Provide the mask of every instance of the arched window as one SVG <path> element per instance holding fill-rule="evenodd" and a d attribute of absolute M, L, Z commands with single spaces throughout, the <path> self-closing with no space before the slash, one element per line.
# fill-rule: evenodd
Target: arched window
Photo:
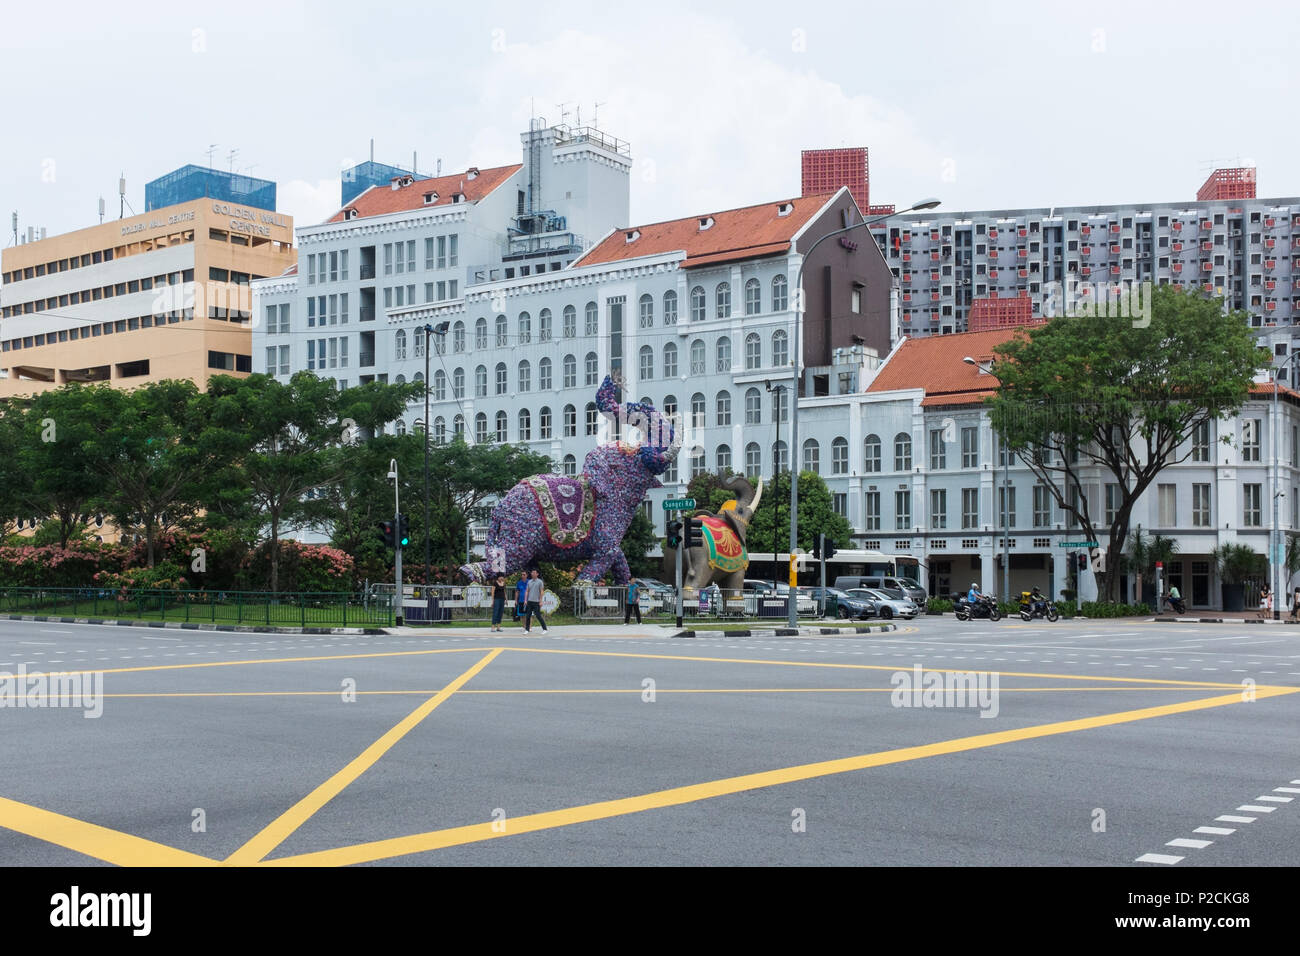
<path fill-rule="evenodd" d="M 424 357 L 425 338 L 425 331 L 421 328 L 417 327 L 412 331 L 413 357 L 418 359 Z M 442 338 L 439 336 L 435 343 L 435 354 L 441 355 L 444 351 L 442 347 Z"/>
<path fill-rule="evenodd" d="M 731 467 L 731 452 L 728 445 L 722 444 L 717 447 L 716 452 L 716 469 L 719 474 L 725 474 Z"/>
<path fill-rule="evenodd" d="M 521 409 L 518 414 L 518 437 L 520 441 L 527 441 L 531 440 L 531 415 L 528 409 Z"/>
<path fill-rule="evenodd" d="M 563 457 L 562 466 L 563 474 L 567 476 L 575 476 L 577 471 L 576 457 L 571 454 L 567 454 Z"/>
<path fill-rule="evenodd" d="M 421 383 L 424 382 L 424 377 L 423 372 L 419 372 L 417 371 L 413 377 L 413 381 Z"/>
<path fill-rule="evenodd" d="M 597 354 L 594 352 L 588 352 L 584 359 L 585 385 L 590 386 L 597 385 L 599 381 L 599 367 Z"/>
<path fill-rule="evenodd" d="M 789 469 L 788 452 L 786 444 L 783 440 L 777 440 L 773 445 L 773 464 L 774 474 L 779 474 Z"/>
<path fill-rule="evenodd" d="M 787 333 L 783 330 L 776 330 L 772 336 L 772 363 L 774 367 L 781 367 L 789 364 L 788 341 Z"/>
<path fill-rule="evenodd" d="M 574 338 L 576 335 L 576 308 L 572 305 L 568 305 L 563 308 L 562 319 L 563 328 L 562 330 L 564 338 Z"/>
<path fill-rule="evenodd" d="M 789 413 L 789 409 L 788 392 L 786 388 L 777 388 L 772 390 L 773 421 L 777 423 L 788 421 Z"/>
<path fill-rule="evenodd" d="M 394 380 L 396 384 L 402 384 L 406 382 L 405 376 L 399 373 Z"/>
<path fill-rule="evenodd" d="M 441 416 L 434 418 L 432 437 L 434 443 L 440 445 L 446 443 L 446 424 L 445 419 Z"/>
<path fill-rule="evenodd" d="M 531 364 L 526 360 L 519 362 L 518 371 L 517 387 L 519 392 L 527 392 L 531 390 Z"/>
<path fill-rule="evenodd" d="M 394 433 L 399 436 L 407 434 L 407 428 L 405 422 L 400 419 L 394 423 Z"/>
<path fill-rule="evenodd" d="M 729 374 L 731 371 L 731 345 L 729 337 L 724 336 L 717 339 L 716 350 L 716 369 L 718 373 Z"/>
<path fill-rule="evenodd" d="M 475 397 L 486 397 L 488 393 L 487 376 L 487 371 L 485 366 L 479 365 L 475 371 Z"/>
<path fill-rule="evenodd" d="M 731 426 L 731 395 L 729 391 L 724 390 L 717 393 L 715 405 L 716 419 L 716 424 L 720 426 Z"/>
<path fill-rule="evenodd" d="M 678 376 L 677 349 L 675 343 L 669 342 L 664 346 L 663 359 L 663 375 L 665 379 L 674 378 Z"/>
<path fill-rule="evenodd" d="M 662 410 L 665 415 L 670 416 L 676 415 L 678 411 L 678 402 L 675 395 L 670 394 L 665 397 Z"/>
<path fill-rule="evenodd" d="M 502 362 L 495 365 L 495 393 L 499 395 L 507 393 L 508 389 L 508 374 L 506 365 Z"/>
<path fill-rule="evenodd" d="M 548 440 L 552 438 L 552 413 L 549 406 L 543 406 L 539 412 L 539 439 Z"/>
<path fill-rule="evenodd" d="M 549 357 L 545 357 L 539 360 L 539 391 L 549 391 L 553 388 L 552 366 L 552 362 Z"/>
<path fill-rule="evenodd" d="M 752 370 L 761 368 L 762 364 L 761 351 L 762 353 L 761 339 L 758 333 L 752 332 L 746 336 L 745 345 L 745 370 Z"/>
<path fill-rule="evenodd" d="M 654 356 L 653 347 L 646 345 L 639 348 L 639 380 L 646 381 L 653 379 L 654 369 Z"/>
<path fill-rule="evenodd" d="M 772 309 L 774 312 L 785 311 L 788 307 L 788 287 L 785 275 L 778 275 L 772 279 Z"/>
<path fill-rule="evenodd" d="M 706 317 L 706 296 L 704 288 L 700 285 L 692 288 L 690 295 L 691 321 L 703 321 Z"/>
<path fill-rule="evenodd" d="M 396 331 L 394 338 L 394 360 L 405 360 L 407 355 L 407 337 L 404 330 L 400 329 Z"/>
<path fill-rule="evenodd" d="M 598 335 L 598 307 L 596 302 L 592 301 L 587 303 L 585 307 L 584 318 L 584 334 L 589 337 Z"/>
<path fill-rule="evenodd" d="M 552 314 L 550 309 L 544 308 L 539 312 L 539 341 L 544 343 L 552 340 Z"/>
<path fill-rule="evenodd" d="M 652 328 L 654 323 L 654 297 L 647 293 L 642 295 L 639 300 L 639 327 L 645 329 Z"/>
<path fill-rule="evenodd" d="M 677 293 L 673 290 L 668 290 L 663 297 L 664 324 L 668 326 L 677 325 L 678 307 Z"/>
<path fill-rule="evenodd" d="M 496 328 L 496 347 L 505 347 L 508 343 L 508 318 L 504 315 L 498 315 L 495 322 Z"/>
<path fill-rule="evenodd" d="M 729 282 L 722 282 L 717 285 L 715 292 L 715 317 L 719 319 L 729 318 L 731 315 L 731 291 Z"/>
<path fill-rule="evenodd" d="M 706 400 L 703 393 L 697 392 L 692 395 L 691 402 L 691 419 L 692 427 L 698 429 L 706 427 Z"/>
<path fill-rule="evenodd" d="M 761 286 L 759 280 L 752 278 L 745 283 L 745 315 L 756 315 L 760 313 L 761 309 Z"/>
<path fill-rule="evenodd" d="M 754 425 L 761 424 L 761 396 L 757 388 L 750 387 L 745 394 L 745 425 Z"/>
<path fill-rule="evenodd" d="M 802 470 L 816 473 L 820 473 L 819 457 L 820 457 L 819 443 L 814 439 L 805 439 L 803 446 L 803 451 Z"/>
<path fill-rule="evenodd" d="M 576 357 L 570 354 L 565 356 L 562 363 L 563 375 L 563 388 L 572 388 L 576 387 L 577 378 L 576 371 Z"/>
<path fill-rule="evenodd" d="M 704 342 L 700 339 L 696 339 L 691 343 L 690 350 L 690 371 L 693 376 L 706 374 L 706 352 Z"/>
<path fill-rule="evenodd" d="M 453 438 L 463 438 L 465 434 L 465 420 L 463 415 L 457 413 L 453 420 Z"/>
<path fill-rule="evenodd" d="M 465 374 L 464 369 L 457 367 L 453 374 L 453 398 L 457 399 L 461 399 L 465 397 Z"/>
<path fill-rule="evenodd" d="M 748 478 L 755 479 L 761 477 L 762 467 L 761 447 L 755 442 L 751 442 L 747 444 L 745 454 L 745 473 Z"/>
<path fill-rule="evenodd" d="M 848 474 L 848 441 L 842 437 L 836 437 L 832 443 L 832 474 L 839 475 Z"/>
<path fill-rule="evenodd" d="M 567 438 L 572 437 L 576 437 L 577 429 L 577 423 L 576 410 L 574 406 L 570 404 L 564 407 L 563 412 L 563 437 Z"/>
<path fill-rule="evenodd" d="M 475 442 L 482 445 L 488 441 L 488 423 L 487 414 L 480 412 L 475 415 Z"/>
<path fill-rule="evenodd" d="M 466 327 L 464 322 L 458 320 L 453 327 L 453 351 L 458 353 L 464 351 L 466 347 Z"/>
<path fill-rule="evenodd" d="M 526 311 L 522 311 L 518 317 L 518 344 L 525 345 L 531 343 L 531 315 Z"/>
<path fill-rule="evenodd" d="M 433 388 L 433 393 L 432 397 L 434 401 L 446 401 L 446 390 L 447 382 L 445 373 L 441 368 L 434 371 Z"/>
<path fill-rule="evenodd" d="M 500 410 L 496 414 L 495 418 L 496 432 L 495 440 L 499 443 L 505 444 L 508 440 L 508 415 L 504 410 Z"/>
<path fill-rule="evenodd" d="M 864 441 L 864 473 L 876 473 L 881 471 L 881 438 L 876 434 L 869 434 Z"/>
<path fill-rule="evenodd" d="M 475 332 L 475 350 L 482 350 L 488 348 L 488 325 L 485 317 L 481 317 L 476 321 Z"/>
<path fill-rule="evenodd" d="M 911 436 L 905 432 L 900 432 L 895 437 L 895 471 L 910 471 L 912 467 L 912 445 Z"/>
<path fill-rule="evenodd" d="M 707 458 L 703 446 L 696 446 L 694 453 L 690 455 L 690 461 L 689 474 L 692 479 L 707 472 Z"/>
<path fill-rule="evenodd" d="M 586 436 L 596 436 L 598 427 L 598 413 L 597 408 L 594 402 L 589 402 L 585 407 L 584 423 Z"/>

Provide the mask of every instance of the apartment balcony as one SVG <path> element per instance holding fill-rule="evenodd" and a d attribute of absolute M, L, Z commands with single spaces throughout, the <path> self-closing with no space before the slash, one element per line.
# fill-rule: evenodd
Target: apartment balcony
<path fill-rule="evenodd" d="M 361 322 L 375 321 L 375 310 L 374 306 L 361 305 L 359 308 Z"/>
<path fill-rule="evenodd" d="M 364 263 L 360 265 L 360 280 L 374 280 L 376 271 L 374 264 L 366 264 Z"/>
<path fill-rule="evenodd" d="M 360 352 L 359 367 L 365 368 L 374 367 L 375 363 L 375 352 L 364 352 Z"/>

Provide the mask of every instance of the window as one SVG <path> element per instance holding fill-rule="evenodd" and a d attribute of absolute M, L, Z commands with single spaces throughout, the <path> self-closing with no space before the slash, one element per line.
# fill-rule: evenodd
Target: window
<path fill-rule="evenodd" d="M 810 471 L 814 473 L 820 473 L 820 467 L 819 463 L 820 455 L 819 443 L 814 439 L 806 439 L 803 445 L 802 470 L 806 471 Z"/>
<path fill-rule="evenodd" d="M 961 429 L 962 452 L 962 468 L 977 468 L 979 464 L 979 440 L 977 427 L 965 427 Z"/>
<path fill-rule="evenodd" d="M 670 342 L 664 346 L 663 359 L 663 374 L 666 379 L 677 377 L 678 373 L 677 354 L 677 348 L 675 344 Z"/>
<path fill-rule="evenodd" d="M 706 317 L 706 295 L 703 286 L 696 286 L 691 290 L 690 297 L 691 321 L 703 321 Z"/>
<path fill-rule="evenodd" d="M 786 444 L 783 440 L 779 440 L 773 443 L 773 464 L 774 474 L 780 474 L 789 469 L 789 463 Z"/>
<path fill-rule="evenodd" d="M 407 268 L 407 272 L 414 272 L 416 267 L 416 244 L 415 240 L 408 240 L 406 244 Z"/>
<path fill-rule="evenodd" d="M 778 275 L 772 279 L 772 311 L 785 311 L 788 307 L 788 287 L 785 275 Z"/>
<path fill-rule="evenodd" d="M 464 398 L 465 394 L 465 373 L 463 368 L 456 368 L 453 374 L 453 398 L 458 399 Z"/>
<path fill-rule="evenodd" d="M 519 362 L 518 371 L 518 392 L 529 392 L 531 388 L 531 364 L 526 360 Z"/>
<path fill-rule="evenodd" d="M 1243 525 L 1247 527 L 1261 527 L 1262 509 L 1261 511 L 1262 484 L 1243 484 Z"/>
<path fill-rule="evenodd" d="M 449 267 L 456 267 L 458 264 L 458 234 L 452 234 L 448 236 L 448 258 L 447 263 Z"/>
<path fill-rule="evenodd" d="M 895 435 L 894 470 L 899 471 L 910 471 L 912 467 L 912 444 L 910 435 L 903 431 Z"/>
<path fill-rule="evenodd" d="M 1210 462 L 1210 441 L 1209 434 L 1210 424 L 1208 420 L 1201 420 L 1193 425 L 1191 432 L 1192 447 L 1191 460 L 1195 462 Z"/>
<path fill-rule="evenodd" d="M 962 493 L 962 529 L 976 529 L 979 524 L 979 488 L 963 488 Z"/>
<path fill-rule="evenodd" d="M 549 440 L 552 436 L 552 413 L 549 406 L 543 406 L 539 412 L 539 437 L 544 440 Z"/>
<path fill-rule="evenodd" d="M 485 350 L 488 346 L 488 327 L 486 318 L 481 317 L 477 320 L 475 329 L 476 333 L 475 344 L 475 350 Z"/>
<path fill-rule="evenodd" d="M 832 507 L 833 513 L 842 517 L 847 518 L 847 493 L 837 492 L 832 495 Z"/>
<path fill-rule="evenodd" d="M 572 338 L 576 336 L 576 307 L 569 305 L 564 308 L 562 315 L 562 333 L 564 338 Z"/>
<path fill-rule="evenodd" d="M 761 309 L 761 285 L 757 279 L 751 278 L 746 282 L 745 289 L 745 315 L 756 315 L 760 313 Z"/>
<path fill-rule="evenodd" d="M 946 469 L 946 443 L 944 439 L 944 431 L 940 429 L 930 429 L 929 434 L 929 441 L 930 471 Z"/>
<path fill-rule="evenodd" d="M 1176 503 L 1176 488 L 1174 484 L 1159 484 L 1158 489 L 1158 501 L 1159 527 L 1172 528 L 1177 526 Z"/>
<path fill-rule="evenodd" d="M 731 396 L 729 391 L 724 390 L 717 393 L 715 406 L 716 414 L 716 424 L 720 426 L 731 426 Z"/>
<path fill-rule="evenodd" d="M 453 420 L 453 438 L 463 437 L 465 433 L 465 420 L 463 415 L 457 414 Z"/>
<path fill-rule="evenodd" d="M 784 387 L 772 390 L 773 420 L 776 423 L 784 422 L 788 420 L 788 410 L 787 391 Z"/>
<path fill-rule="evenodd" d="M 639 300 L 639 327 L 644 329 L 653 328 L 654 308 L 654 301 L 652 296 L 648 294 L 643 294 Z"/>
<path fill-rule="evenodd" d="M 552 315 L 551 310 L 543 308 L 539 314 L 539 341 L 544 343 L 552 341 Z"/>
<path fill-rule="evenodd" d="M 729 337 L 724 336 L 718 339 L 716 347 L 716 369 L 718 373 L 729 374 L 731 370 L 731 345 Z"/>
<path fill-rule="evenodd" d="M 911 526 L 911 514 L 912 494 L 911 490 L 895 491 L 895 530 L 908 530 Z"/>
<path fill-rule="evenodd" d="M 639 348 L 639 379 L 643 381 L 653 380 L 654 353 L 651 346 L 646 345 Z"/>
<path fill-rule="evenodd" d="M 703 340 L 697 339 L 692 342 L 690 349 L 690 373 L 692 376 L 705 375 L 707 371 L 706 366 L 706 352 Z"/>
<path fill-rule="evenodd" d="M 1192 485 L 1192 524 L 1196 527 L 1211 527 L 1211 508 L 1210 497 L 1211 485 L 1207 483 L 1198 483 Z"/>
<path fill-rule="evenodd" d="M 862 313 L 861 302 L 862 293 L 860 288 L 854 287 L 851 293 L 851 312 L 858 314 Z"/>
<path fill-rule="evenodd" d="M 946 528 L 946 489 L 932 489 L 930 493 L 930 528 L 938 530 Z"/>
<path fill-rule="evenodd" d="M 446 439 L 446 424 L 445 419 L 441 416 L 434 418 L 432 438 L 434 443 L 440 445 L 445 443 Z"/>
<path fill-rule="evenodd" d="M 731 467 L 731 453 L 729 445 L 724 444 L 717 446 L 716 455 L 716 469 L 719 474 L 725 474 Z"/>
<path fill-rule="evenodd" d="M 879 491 L 867 491 L 865 495 L 865 530 L 872 531 L 877 531 L 881 529 L 881 497 Z"/>
<path fill-rule="evenodd" d="M 596 336 L 598 333 L 598 308 L 596 302 L 590 302 L 585 305 L 584 326 L 584 331 L 586 336 Z"/>
<path fill-rule="evenodd" d="M 731 314 L 731 292 L 729 282 L 723 282 L 718 284 L 715 291 L 715 318 L 722 319 L 730 318 Z"/>
<path fill-rule="evenodd" d="M 495 394 L 506 394 L 508 390 L 508 379 L 507 368 L 504 363 L 498 363 L 495 367 Z"/>
<path fill-rule="evenodd" d="M 576 357 L 570 354 L 565 356 L 563 360 L 562 371 L 564 388 L 572 388 L 576 387 L 577 376 L 576 373 Z"/>
<path fill-rule="evenodd" d="M 486 397 L 488 393 L 487 376 L 487 371 L 485 366 L 479 365 L 475 371 L 475 398 Z"/>
<path fill-rule="evenodd" d="M 1033 527 L 1038 528 L 1046 528 L 1051 526 L 1051 498 L 1049 489 L 1046 484 L 1039 482 L 1033 487 Z"/>
<path fill-rule="evenodd" d="M 584 363 L 585 379 L 585 385 L 592 386 L 598 384 L 599 368 L 598 358 L 596 352 L 589 352 L 585 357 Z"/>
<path fill-rule="evenodd" d="M 479 444 L 485 444 L 488 440 L 488 420 L 485 413 L 480 412 L 475 417 L 475 442 Z"/>
<path fill-rule="evenodd" d="M 1105 483 L 1105 525 L 1113 525 L 1117 519 L 1121 496 L 1119 483 Z"/>
<path fill-rule="evenodd" d="M 498 315 L 495 320 L 496 342 L 496 347 L 505 347 L 508 343 L 508 318 L 504 315 Z"/>
<path fill-rule="evenodd" d="M 772 336 L 772 360 L 773 366 L 779 367 L 789 364 L 789 357 L 787 345 L 788 338 L 787 334 L 784 330 L 776 330 Z"/>
<path fill-rule="evenodd" d="M 393 248 L 391 243 L 383 245 L 383 275 L 391 275 L 393 271 Z"/>
<path fill-rule="evenodd" d="M 1260 462 L 1260 433 L 1261 419 L 1243 419 L 1242 424 L 1242 462 Z"/>
<path fill-rule="evenodd" d="M 881 440 L 877 434 L 869 434 L 864 441 L 864 473 L 875 473 L 881 471 Z"/>
<path fill-rule="evenodd" d="M 563 459 L 562 464 L 562 470 L 564 475 L 569 476 L 575 476 L 577 470 L 576 457 L 571 454 L 566 454 Z"/>
<path fill-rule="evenodd" d="M 572 405 L 566 405 L 563 410 L 563 437 L 567 438 L 572 437 L 576 437 L 577 427 L 576 408 Z"/>
<path fill-rule="evenodd" d="M 453 328 L 453 351 L 458 353 L 464 351 L 466 346 L 466 329 L 463 321 L 457 321 Z"/>
<path fill-rule="evenodd" d="M 446 389 L 447 381 L 445 373 L 441 368 L 435 371 L 433 379 L 433 390 L 432 399 L 435 401 L 446 401 Z"/>
<path fill-rule="evenodd" d="M 531 318 L 528 312 L 521 312 L 518 318 L 518 344 L 525 345 L 531 343 Z"/>
<path fill-rule="evenodd" d="M 697 392 L 692 395 L 691 402 L 691 423 L 693 428 L 700 429 L 706 427 L 707 421 L 705 396 L 701 393 Z"/>
<path fill-rule="evenodd" d="M 746 476 L 752 479 L 760 477 L 762 468 L 760 446 L 754 442 L 749 442 L 746 447 L 746 454 L 745 472 Z"/>
<path fill-rule="evenodd" d="M 677 295 L 675 291 L 669 290 L 664 294 L 663 299 L 664 325 L 671 326 L 677 324 Z"/>
<path fill-rule="evenodd" d="M 761 424 L 761 397 L 757 388 L 749 388 L 745 394 L 745 425 L 754 425 Z"/>
<path fill-rule="evenodd" d="M 544 392 L 552 390 L 552 360 L 548 357 L 539 360 L 539 390 Z"/>
<path fill-rule="evenodd" d="M 761 367 L 761 339 L 758 333 L 749 333 L 746 338 L 745 343 L 745 366 L 746 370 L 753 370 Z"/>
<path fill-rule="evenodd" d="M 832 475 L 848 474 L 848 441 L 842 437 L 838 437 L 832 440 Z"/>
<path fill-rule="evenodd" d="M 400 361 L 406 359 L 407 347 L 407 339 L 405 331 L 400 329 L 395 333 L 394 340 L 394 359 Z"/>
<path fill-rule="evenodd" d="M 596 436 L 598 427 L 598 411 L 594 402 L 586 404 L 585 411 L 585 436 Z"/>
<path fill-rule="evenodd" d="M 665 415 L 670 417 L 676 415 L 678 409 L 676 396 L 670 394 L 665 397 L 662 410 Z"/>
<path fill-rule="evenodd" d="M 1015 497 L 1016 487 L 1003 485 L 998 487 L 999 517 L 999 528 L 1006 528 L 1015 527 L 1016 523 L 1015 506 Z"/>
<path fill-rule="evenodd" d="M 434 244 L 435 240 L 432 236 L 425 239 L 425 262 L 424 269 L 429 270 L 435 268 L 434 261 Z"/>

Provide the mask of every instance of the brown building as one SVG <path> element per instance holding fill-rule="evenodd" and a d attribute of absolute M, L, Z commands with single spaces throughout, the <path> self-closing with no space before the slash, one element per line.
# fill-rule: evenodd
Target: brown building
<path fill-rule="evenodd" d="M 108 382 L 125 387 L 166 379 L 191 379 L 202 387 L 210 375 L 251 373 L 251 279 L 279 275 L 296 263 L 291 217 L 271 211 L 205 197 L 3 250 L 0 261 L 0 397 L 33 394 L 71 381 Z"/>

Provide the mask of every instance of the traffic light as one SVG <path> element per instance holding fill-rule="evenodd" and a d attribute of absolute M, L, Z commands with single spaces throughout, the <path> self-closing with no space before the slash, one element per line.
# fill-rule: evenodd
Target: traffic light
<path fill-rule="evenodd" d="M 704 543 L 702 518 L 691 518 L 688 520 L 687 533 L 687 548 L 702 547 Z"/>
<path fill-rule="evenodd" d="M 1086 553 L 1082 552 L 1077 554 L 1077 570 L 1081 572 L 1087 569 L 1088 565 L 1088 557 Z"/>
<path fill-rule="evenodd" d="M 681 534 L 683 527 L 682 521 L 678 520 L 674 520 L 667 523 L 667 546 L 672 549 L 677 549 L 681 543 Z"/>
<path fill-rule="evenodd" d="M 822 541 L 821 558 L 825 560 L 830 560 L 836 554 L 836 548 L 832 539 L 823 535 Z"/>
<path fill-rule="evenodd" d="M 381 533 L 382 542 L 385 547 L 393 547 L 395 543 L 395 526 L 394 521 L 390 520 L 378 521 L 378 527 Z"/>
<path fill-rule="evenodd" d="M 409 544 L 409 521 L 408 516 L 404 514 L 398 514 L 397 537 L 403 547 Z"/>
<path fill-rule="evenodd" d="M 821 559 L 822 537 L 820 533 L 815 536 L 812 549 L 812 555 L 814 559 Z"/>

